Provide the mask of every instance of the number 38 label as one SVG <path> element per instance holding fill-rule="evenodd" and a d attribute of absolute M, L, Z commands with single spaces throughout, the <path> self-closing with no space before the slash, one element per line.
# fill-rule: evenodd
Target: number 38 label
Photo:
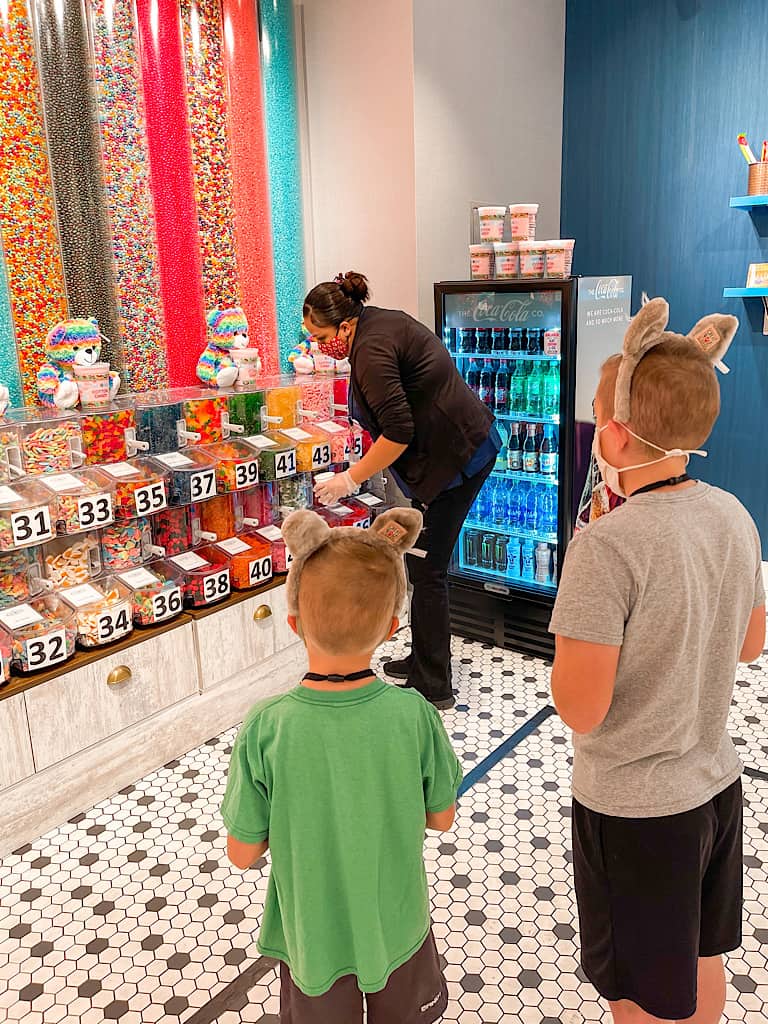
<path fill-rule="evenodd" d="M 174 587 L 162 591 L 154 595 L 152 601 L 154 622 L 159 622 L 180 612 L 182 608 L 182 597 L 180 587 Z"/>
<path fill-rule="evenodd" d="M 28 670 L 38 670 L 65 660 L 67 656 L 65 630 L 62 629 L 25 641 L 26 658 Z"/>
<path fill-rule="evenodd" d="M 167 500 L 165 486 L 162 480 L 139 488 L 134 491 L 134 496 L 136 511 L 138 515 L 145 515 L 162 510 L 167 506 Z"/>
<path fill-rule="evenodd" d="M 112 498 L 108 493 L 96 496 L 78 499 L 78 518 L 80 529 L 85 530 L 102 526 L 111 523 L 113 519 Z"/>
<path fill-rule="evenodd" d="M 99 617 L 97 626 L 99 642 L 110 642 L 123 636 L 131 630 L 132 626 L 130 611 L 127 604 L 104 611 Z"/>
<path fill-rule="evenodd" d="M 205 604 L 213 601 L 221 599 L 229 595 L 230 591 L 230 577 L 229 570 L 225 569 L 220 572 L 210 575 L 205 578 L 203 590 Z"/>
<path fill-rule="evenodd" d="M 249 581 L 252 586 L 260 585 L 270 580 L 273 575 L 273 566 L 271 556 L 267 556 L 249 563 Z"/>
<path fill-rule="evenodd" d="M 50 514 L 48 507 L 42 507 L 34 510 L 13 512 L 10 517 L 11 528 L 14 544 L 18 545 L 41 542 L 52 537 L 53 532 Z"/>

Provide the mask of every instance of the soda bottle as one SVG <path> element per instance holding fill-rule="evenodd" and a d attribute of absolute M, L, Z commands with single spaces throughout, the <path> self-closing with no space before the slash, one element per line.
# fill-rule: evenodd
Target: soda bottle
<path fill-rule="evenodd" d="M 471 530 L 463 530 L 464 559 L 466 567 L 476 567 L 479 561 L 478 534 Z"/>
<path fill-rule="evenodd" d="M 507 545 L 507 573 L 509 576 L 520 577 L 521 573 L 521 562 L 520 557 L 521 547 L 519 538 L 511 537 Z"/>
<path fill-rule="evenodd" d="M 466 383 L 475 394 L 479 396 L 481 371 L 476 359 L 472 358 L 469 362 L 469 366 L 466 372 Z"/>
<path fill-rule="evenodd" d="M 510 432 L 507 444 L 507 469 L 512 472 L 518 472 L 522 470 L 523 464 L 522 445 L 519 434 L 520 424 L 513 421 L 510 425 Z"/>
<path fill-rule="evenodd" d="M 511 415 L 524 415 L 526 411 L 527 399 L 527 382 L 524 363 L 519 360 L 515 364 L 512 378 L 510 382 L 510 401 L 509 403 Z"/>
<path fill-rule="evenodd" d="M 539 333 L 538 329 L 528 329 L 528 340 L 527 351 L 529 355 L 536 355 L 540 353 L 539 342 Z"/>
<path fill-rule="evenodd" d="M 478 354 L 488 354 L 491 350 L 491 330 L 488 328 L 476 328 L 476 335 L 477 340 L 476 349 Z"/>
<path fill-rule="evenodd" d="M 518 346 L 517 351 L 522 355 L 526 355 L 528 348 L 528 330 L 524 328 L 519 329 Z"/>
<path fill-rule="evenodd" d="M 538 505 L 539 497 L 539 491 L 536 486 L 531 485 L 526 496 L 525 517 L 525 529 L 531 532 L 535 532 L 538 526 L 539 514 L 539 509 Z"/>
<path fill-rule="evenodd" d="M 542 387 L 542 416 L 555 416 L 559 414 L 560 404 L 560 384 L 558 368 L 554 361 L 544 364 Z"/>
<path fill-rule="evenodd" d="M 492 535 L 483 535 L 481 546 L 481 567 L 487 569 L 493 569 L 493 563 L 495 547 L 495 537 Z"/>
<path fill-rule="evenodd" d="M 558 472 L 558 444 L 555 433 L 554 425 L 548 424 L 544 426 L 544 434 L 541 442 L 539 454 L 539 472 L 546 475 L 556 477 Z"/>
<path fill-rule="evenodd" d="M 509 375 L 505 365 L 503 363 L 496 374 L 495 381 L 494 410 L 497 415 L 503 415 L 507 414 L 509 407 Z"/>
<path fill-rule="evenodd" d="M 509 348 L 509 329 L 502 327 L 495 327 L 492 331 L 492 348 L 494 352 L 506 352 Z"/>
<path fill-rule="evenodd" d="M 527 414 L 534 417 L 542 417 L 542 385 L 541 364 L 537 363 L 533 363 L 530 368 L 530 373 L 527 384 Z"/>
<path fill-rule="evenodd" d="M 537 528 L 539 532 L 549 536 L 557 534 L 557 495 L 556 488 L 551 485 L 541 485 L 542 490 L 538 502 L 538 523 Z"/>
<path fill-rule="evenodd" d="M 523 444 L 522 459 L 522 466 L 524 472 L 531 473 L 537 473 L 539 469 L 539 453 L 537 449 L 536 430 L 536 424 L 530 422 L 527 426 L 527 435 Z"/>
<path fill-rule="evenodd" d="M 490 493 L 490 483 L 486 482 L 481 490 L 476 502 L 474 518 L 477 523 L 481 524 L 488 521 Z"/>
<path fill-rule="evenodd" d="M 484 360 L 483 368 L 480 375 L 478 396 L 489 408 L 493 408 L 495 388 L 494 387 L 494 376 L 492 366 L 489 359 Z"/>
<path fill-rule="evenodd" d="M 521 552 L 521 576 L 524 580 L 531 581 L 535 581 L 535 546 L 533 540 L 525 540 L 522 545 Z"/>
<path fill-rule="evenodd" d="M 457 329 L 454 327 L 446 327 L 444 333 L 444 342 L 449 352 L 454 353 L 457 351 Z"/>
<path fill-rule="evenodd" d="M 498 535 L 495 540 L 494 567 L 497 572 L 506 574 L 507 570 L 507 542 L 504 536 Z"/>
<path fill-rule="evenodd" d="M 477 339 L 475 328 L 459 328 L 459 348 L 462 353 L 473 353 L 476 351 Z"/>

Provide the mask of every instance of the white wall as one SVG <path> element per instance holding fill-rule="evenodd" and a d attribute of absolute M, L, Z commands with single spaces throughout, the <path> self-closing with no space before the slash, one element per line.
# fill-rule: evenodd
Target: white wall
<path fill-rule="evenodd" d="M 357 270 L 369 275 L 375 304 L 417 313 L 416 208 L 414 165 L 414 65 L 412 0 L 304 0 L 297 25 L 303 20 L 306 81 L 306 156 L 310 179 L 312 234 L 309 264 L 314 266 L 317 280 L 328 280 L 340 271 Z"/>
<path fill-rule="evenodd" d="M 520 202 L 540 202 L 538 238 L 559 237 L 565 17 L 565 0 L 414 0 L 415 90 L 415 155 L 419 298 L 420 319 L 433 326 L 433 281 L 468 278 L 469 207 L 471 203 L 506 204 Z"/>

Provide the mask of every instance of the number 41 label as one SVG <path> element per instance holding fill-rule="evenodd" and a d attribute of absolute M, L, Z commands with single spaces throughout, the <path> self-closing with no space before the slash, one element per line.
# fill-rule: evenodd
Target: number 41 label
<path fill-rule="evenodd" d="M 271 580 L 273 573 L 272 557 L 267 556 L 253 561 L 249 565 L 249 581 L 250 585 L 255 586 L 263 584 Z"/>
<path fill-rule="evenodd" d="M 65 660 L 67 656 L 65 630 L 61 629 L 39 637 L 25 641 L 25 645 L 28 670 L 38 670 L 58 663 Z"/>

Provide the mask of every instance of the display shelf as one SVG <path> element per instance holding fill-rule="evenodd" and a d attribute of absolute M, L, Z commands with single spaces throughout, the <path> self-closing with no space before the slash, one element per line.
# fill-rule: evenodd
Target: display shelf
<path fill-rule="evenodd" d="M 747 196 L 741 196 L 731 197 L 728 205 L 732 208 L 743 209 L 768 208 L 768 195 L 749 195 Z"/>
<path fill-rule="evenodd" d="M 501 583 L 507 586 L 521 586 L 542 589 L 555 592 L 557 588 L 557 584 L 550 581 L 542 582 L 535 579 L 526 579 L 519 575 L 479 566 L 467 566 L 462 559 L 459 564 L 460 571 L 481 580 L 489 580 Z"/>
<path fill-rule="evenodd" d="M 469 529 L 478 532 L 490 533 L 550 544 L 557 545 L 557 534 L 526 530 L 515 527 L 515 528 L 499 524 L 489 524 L 467 519 L 464 525 L 465 529 Z"/>
<path fill-rule="evenodd" d="M 560 421 L 559 415 L 549 416 L 535 416 L 524 412 L 522 413 L 495 413 L 495 418 L 503 422 L 532 423 L 537 423 L 559 425 Z"/>
<path fill-rule="evenodd" d="M 492 352 L 452 352 L 448 349 L 449 353 L 459 359 L 492 359 L 519 360 L 535 362 L 561 362 L 561 355 L 552 356 L 541 354 L 534 354 L 496 351 Z"/>
<path fill-rule="evenodd" d="M 559 486 L 558 477 L 546 474 L 521 471 L 501 470 L 494 470 L 491 475 L 492 477 L 509 481 L 520 482 L 540 483 L 551 486 Z"/>
<path fill-rule="evenodd" d="M 768 287 L 762 286 L 763 287 L 739 288 L 724 288 L 723 293 L 723 298 L 755 298 L 768 299 Z"/>

